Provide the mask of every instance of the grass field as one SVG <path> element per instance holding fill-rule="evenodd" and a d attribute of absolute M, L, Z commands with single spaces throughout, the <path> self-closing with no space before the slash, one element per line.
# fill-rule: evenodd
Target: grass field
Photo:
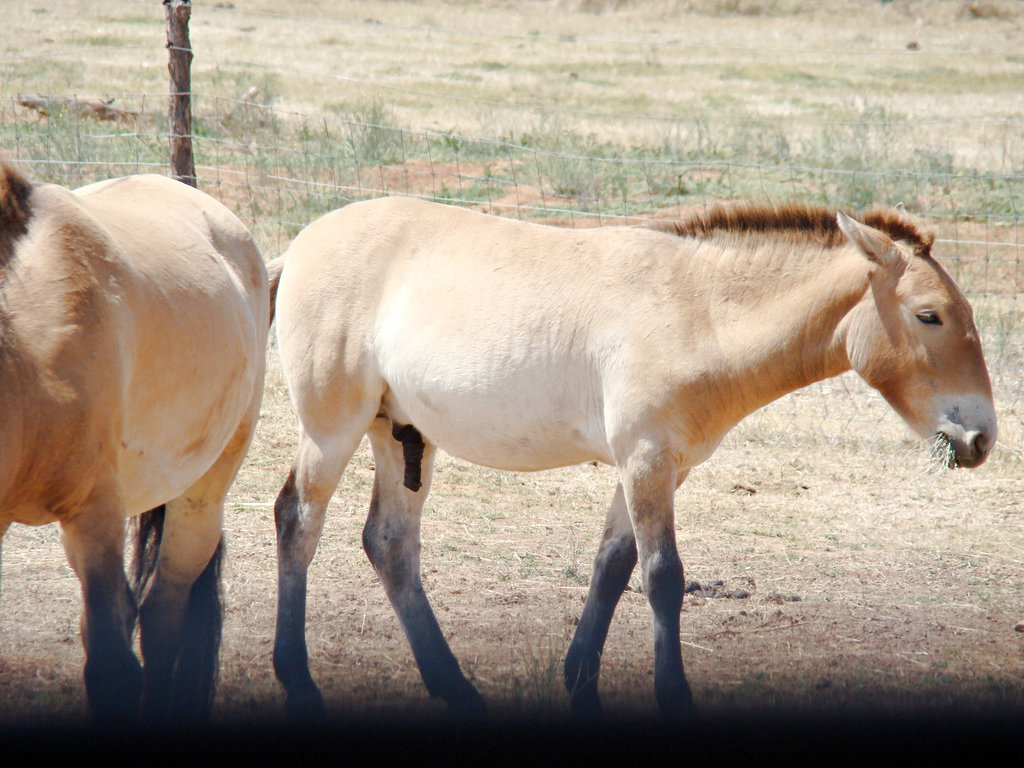
<path fill-rule="evenodd" d="M 199 187 L 223 200 L 251 226 L 268 258 L 316 215 L 353 199 L 399 191 L 522 217 L 604 219 L 661 215 L 723 198 L 802 199 L 855 208 L 901 201 L 940 237 L 935 251 L 972 297 L 996 391 L 1002 438 L 989 463 L 971 472 L 940 472 L 878 396 L 850 375 L 798 392 L 746 419 L 677 492 L 677 533 L 687 577 L 746 598 L 694 593 L 683 604 L 684 657 L 699 707 L 713 714 L 795 710 L 832 713 L 1024 710 L 1024 636 L 1013 630 L 1024 609 L 1024 454 L 1024 317 L 1020 211 L 1024 186 L 1024 10 L 1019 2 L 598 2 L 350 2 L 239 0 L 196 5 L 191 15 Z M 424 583 L 456 655 L 499 714 L 563 714 L 560 665 L 581 606 L 614 479 L 611 469 L 588 465 L 535 474 L 489 472 L 441 454 L 423 525 Z M 0 7 L 0 156 L 41 179 L 74 186 L 97 178 L 166 168 L 166 57 L 162 7 L 156 2 L 29 1 Z M 334 715 L 439 712 L 424 692 L 404 636 L 358 543 L 372 480 L 372 459 L 364 445 L 338 488 L 309 584 L 309 657 Z M 282 705 L 270 664 L 276 579 L 272 504 L 292 458 L 294 420 L 272 348 L 263 417 L 227 512 L 226 626 L 218 717 L 274 717 Z M 16 528 L 4 538 L 0 632 L 0 722 L 83 716 L 77 589 L 53 528 Z M 646 600 L 635 581 L 619 606 L 607 646 L 601 684 L 612 711 L 653 713 L 651 628 Z M 107 100 L 133 114 L 108 122 L 59 104 L 46 115 L 19 103 L 29 93 L 88 102 Z"/>

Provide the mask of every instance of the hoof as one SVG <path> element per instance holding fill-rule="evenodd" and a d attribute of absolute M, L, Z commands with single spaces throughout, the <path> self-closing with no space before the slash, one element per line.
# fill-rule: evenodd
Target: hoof
<path fill-rule="evenodd" d="M 487 717 L 487 705 L 485 699 L 472 685 L 467 682 L 466 686 L 459 694 L 448 701 L 448 712 L 454 718 L 464 720 L 481 720 Z"/>
<path fill-rule="evenodd" d="M 579 691 L 571 695 L 570 699 L 571 711 L 573 716 L 580 719 L 596 720 L 602 718 L 604 714 L 603 707 L 596 690 L 596 686 L 591 689 Z"/>
<path fill-rule="evenodd" d="M 285 709 L 287 720 L 291 723 L 297 725 L 322 723 L 326 718 L 326 711 L 321 693 L 315 687 L 313 690 L 302 694 L 289 695 L 286 700 Z"/>

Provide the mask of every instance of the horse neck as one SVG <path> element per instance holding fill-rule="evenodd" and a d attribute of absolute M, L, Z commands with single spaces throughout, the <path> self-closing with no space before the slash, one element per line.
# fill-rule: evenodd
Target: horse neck
<path fill-rule="evenodd" d="M 844 320 L 868 292 L 868 262 L 848 248 L 823 250 L 819 247 L 776 247 L 737 257 L 750 259 L 751 265 L 733 264 L 714 305 L 719 316 L 715 324 L 726 359 L 730 361 L 731 394 L 744 415 L 788 393 L 851 369 L 843 336 Z"/>

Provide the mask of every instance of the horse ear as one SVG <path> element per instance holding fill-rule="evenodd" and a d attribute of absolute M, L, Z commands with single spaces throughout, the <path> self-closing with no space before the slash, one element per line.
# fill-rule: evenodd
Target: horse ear
<path fill-rule="evenodd" d="M 854 246 L 869 260 L 889 268 L 895 267 L 901 259 L 900 252 L 894 243 L 885 233 L 861 223 L 840 211 L 836 213 L 838 226 Z"/>
<path fill-rule="evenodd" d="M 897 215 L 906 222 L 910 224 L 915 228 L 922 229 L 924 225 L 920 215 L 909 212 L 902 202 L 898 202 L 893 208 Z"/>

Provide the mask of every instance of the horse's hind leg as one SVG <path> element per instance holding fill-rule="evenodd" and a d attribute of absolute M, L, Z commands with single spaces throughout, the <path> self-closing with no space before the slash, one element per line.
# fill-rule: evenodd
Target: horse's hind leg
<path fill-rule="evenodd" d="M 74 515 L 62 523 L 62 539 L 69 563 L 80 581 L 84 603 L 81 625 L 82 639 L 86 657 L 84 673 L 86 691 L 92 711 L 99 719 L 113 723 L 127 723 L 137 719 L 143 679 L 141 666 L 131 649 L 130 642 L 136 614 L 135 602 L 125 577 L 123 559 L 124 515 L 117 492 L 110 488 L 112 482 L 96 486 L 90 497 Z"/>
<path fill-rule="evenodd" d="M 211 709 L 216 678 L 221 624 L 221 609 L 219 593 L 219 565 L 221 550 L 222 498 L 194 486 L 188 493 L 165 504 L 163 527 L 155 571 L 141 597 L 139 622 L 142 654 L 145 666 L 144 715 L 148 722 L 155 724 L 201 722 L 207 718 Z"/>
<path fill-rule="evenodd" d="M 390 421 L 378 417 L 369 432 L 375 460 L 375 477 L 370 510 L 363 532 L 364 549 L 381 580 L 406 634 L 429 694 L 445 701 L 453 713 L 474 716 L 486 710 L 484 700 L 463 674 L 443 635 L 423 590 L 420 573 L 420 522 L 423 505 L 430 486 L 435 449 L 431 444 L 424 446 L 420 489 L 414 492 L 405 486 L 405 456 L 402 444 L 393 437 Z"/>
<path fill-rule="evenodd" d="M 220 594 L 220 566 L 223 552 L 222 531 L 224 499 L 244 459 L 258 416 L 260 397 L 258 392 L 245 418 L 217 460 L 206 473 L 181 496 L 165 504 L 156 567 L 140 601 L 139 620 L 142 652 L 145 665 L 144 714 L 150 723 L 160 723 L 168 719 L 177 724 L 204 722 L 211 712 L 216 685 L 222 624 L 222 606 Z"/>
<path fill-rule="evenodd" d="M 319 540 L 328 503 L 344 469 L 362 439 L 366 423 L 372 419 L 376 408 L 375 403 L 364 419 L 354 418 L 349 423 L 357 425 L 348 429 L 347 434 L 318 442 L 302 430 L 295 460 L 290 473 L 277 498 L 275 505 L 278 559 L 278 607 L 273 661 L 275 673 L 286 692 L 286 712 L 290 720 L 298 722 L 321 719 L 325 715 L 322 697 L 309 671 L 305 632 L 307 573 Z"/>
<path fill-rule="evenodd" d="M 573 712 L 594 717 L 602 712 L 598 692 L 598 679 L 601 655 L 615 608 L 628 583 L 637 561 L 637 550 L 633 528 L 628 515 L 623 489 L 621 483 L 616 489 L 611 505 L 607 512 L 604 533 L 595 560 L 592 578 L 585 605 L 567 655 L 564 670 L 565 684 L 570 694 Z"/>

